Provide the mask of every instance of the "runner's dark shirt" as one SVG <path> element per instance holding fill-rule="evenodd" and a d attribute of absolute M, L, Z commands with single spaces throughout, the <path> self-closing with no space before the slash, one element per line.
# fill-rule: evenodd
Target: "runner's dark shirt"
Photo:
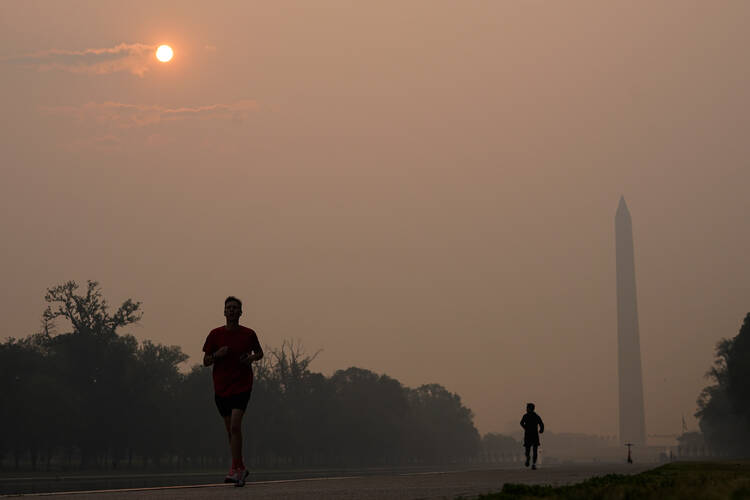
<path fill-rule="evenodd" d="M 524 430 L 524 446 L 537 446 L 540 444 L 539 439 L 539 431 L 544 432 L 544 425 L 540 416 L 532 411 L 532 412 L 524 414 L 520 423 Z"/>
<path fill-rule="evenodd" d="M 212 354 L 225 345 L 229 348 L 227 355 L 215 361 L 213 369 L 213 378 L 215 393 L 221 397 L 225 397 L 249 391 L 252 389 L 253 379 L 253 371 L 249 365 L 240 361 L 241 356 L 251 351 L 257 352 L 261 349 L 256 333 L 251 329 L 241 326 L 229 331 L 224 325 L 211 331 L 207 337 L 202 350 L 208 354 Z"/>

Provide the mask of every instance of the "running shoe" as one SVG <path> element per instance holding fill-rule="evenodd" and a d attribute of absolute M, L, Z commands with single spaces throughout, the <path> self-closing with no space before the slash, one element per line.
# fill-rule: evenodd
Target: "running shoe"
<path fill-rule="evenodd" d="M 247 477 L 249 476 L 249 471 L 245 468 L 241 469 L 236 470 L 236 475 L 237 481 L 236 479 L 235 486 L 238 487 L 242 487 L 245 485 Z"/>
<path fill-rule="evenodd" d="M 224 483 L 236 483 L 237 481 L 238 476 L 237 474 L 237 470 L 233 468 L 231 468 L 228 474 L 225 476 Z"/>

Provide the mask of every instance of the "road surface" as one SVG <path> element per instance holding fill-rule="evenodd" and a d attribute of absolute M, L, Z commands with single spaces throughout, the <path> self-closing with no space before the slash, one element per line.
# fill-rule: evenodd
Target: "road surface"
<path fill-rule="evenodd" d="M 328 500 L 350 499 L 373 500 L 453 499 L 459 496 L 468 497 L 500 491 L 505 483 L 544 484 L 559 485 L 576 483 L 591 477 L 614 473 L 621 474 L 634 474 L 648 470 L 656 465 L 600 464 L 573 464 L 541 467 L 537 470 L 516 467 L 478 470 L 467 470 L 316 478 L 249 482 L 242 488 L 221 484 L 212 484 L 177 486 L 158 488 L 137 488 L 118 490 L 96 490 L 83 492 L 49 493 L 9 496 L 10 498 L 31 497 L 50 497 L 56 500 L 126 500 L 147 499 L 151 500 L 202 499 L 214 500 L 247 498 L 269 500 L 273 499 Z"/>

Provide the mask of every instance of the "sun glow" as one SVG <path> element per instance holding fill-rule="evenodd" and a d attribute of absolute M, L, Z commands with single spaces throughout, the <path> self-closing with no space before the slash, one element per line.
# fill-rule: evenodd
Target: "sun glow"
<path fill-rule="evenodd" d="M 163 62 L 167 62 L 171 60 L 173 56 L 173 52 L 172 48 L 168 45 L 162 45 L 157 48 L 156 53 L 156 57 L 159 61 Z"/>

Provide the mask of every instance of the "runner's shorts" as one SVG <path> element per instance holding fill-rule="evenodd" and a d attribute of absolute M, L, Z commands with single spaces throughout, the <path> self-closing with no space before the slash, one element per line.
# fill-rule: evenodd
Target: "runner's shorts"
<path fill-rule="evenodd" d="M 251 391 L 248 391 L 236 394 L 225 397 L 215 395 L 215 402 L 219 412 L 222 417 L 226 417 L 230 416 L 233 409 L 239 409 L 245 411 L 249 402 Z"/>

